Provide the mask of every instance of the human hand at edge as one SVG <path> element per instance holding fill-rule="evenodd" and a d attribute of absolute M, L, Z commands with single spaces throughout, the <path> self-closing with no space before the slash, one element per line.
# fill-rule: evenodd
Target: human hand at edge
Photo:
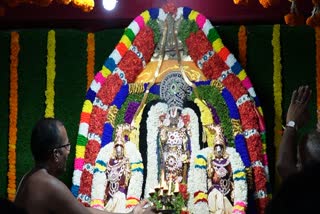
<path fill-rule="evenodd" d="M 133 209 L 132 214 L 152 214 L 156 213 L 156 210 L 154 206 L 149 206 L 145 208 L 145 206 L 147 206 L 149 202 L 149 201 L 145 199 L 146 200 L 143 200 Z"/>
<path fill-rule="evenodd" d="M 291 102 L 289 106 L 286 119 L 286 123 L 291 120 L 295 122 L 298 128 L 302 127 L 306 121 L 307 119 L 307 109 L 309 101 L 311 96 L 311 92 L 312 92 L 309 86 L 300 86 L 298 89 L 293 91 L 291 99 Z"/>

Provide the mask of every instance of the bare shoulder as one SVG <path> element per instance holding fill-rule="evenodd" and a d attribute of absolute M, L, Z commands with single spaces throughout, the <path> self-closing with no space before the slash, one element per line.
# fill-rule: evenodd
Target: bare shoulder
<path fill-rule="evenodd" d="M 27 203 L 24 207 L 28 207 L 27 211 L 28 210 L 31 213 L 42 213 L 40 214 L 49 213 L 66 213 L 64 214 L 72 213 L 76 213 L 80 214 L 88 212 L 75 198 L 70 191 L 66 185 L 57 178 L 45 172 L 38 171 L 28 178 L 25 184 L 25 191 L 27 188 L 29 193 L 24 196 L 28 198 Z M 29 204 L 33 204 L 33 207 L 29 207 Z"/>
<path fill-rule="evenodd" d="M 63 183 L 56 178 L 50 175 L 44 170 L 41 169 L 36 171 L 32 171 L 26 174 L 20 183 L 14 203 L 19 207 L 23 208 L 29 213 L 33 213 L 35 214 L 40 213 L 44 214 L 49 212 L 51 209 L 51 201 L 56 200 L 51 196 L 53 196 L 53 192 L 66 191 L 68 190 Z"/>
<path fill-rule="evenodd" d="M 56 193 L 62 191 L 68 191 L 67 187 L 63 184 L 60 180 L 44 171 L 40 170 L 36 172 L 35 172 L 30 176 L 26 179 L 24 186 L 25 186 L 24 190 L 31 194 L 32 198 L 36 201 L 46 202 L 48 200 L 52 200 L 52 193 L 54 192 Z"/>
<path fill-rule="evenodd" d="M 56 200 L 60 200 L 68 196 L 72 196 L 71 192 L 69 190 L 65 184 L 57 178 L 47 173 L 38 173 L 40 174 L 35 174 L 30 182 L 32 183 L 31 185 L 40 192 L 41 197 L 46 198 L 50 201 Z"/>

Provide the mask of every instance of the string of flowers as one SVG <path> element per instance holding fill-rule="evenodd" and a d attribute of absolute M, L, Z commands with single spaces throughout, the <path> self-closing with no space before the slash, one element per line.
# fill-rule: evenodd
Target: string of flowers
<path fill-rule="evenodd" d="M 69 5 L 71 2 L 73 6 L 81 9 L 85 12 L 90 12 L 94 7 L 94 0 L 55 0 L 56 2 L 61 4 L 68 5 Z M 50 5 L 53 1 L 54 0 L 9 0 L 11 1 L 6 1 L 9 7 L 16 7 L 20 5 L 21 4 L 34 4 L 42 7 L 46 7 Z"/>
<path fill-rule="evenodd" d="M 304 24 L 304 16 L 300 14 L 299 14 L 296 2 L 296 0 L 288 0 L 291 2 L 290 13 L 289 13 L 284 16 L 285 22 L 287 25 L 292 26 L 300 25 Z"/>
<path fill-rule="evenodd" d="M 243 68 L 246 68 L 247 58 L 246 59 L 247 51 L 247 36 L 246 27 L 243 25 L 241 25 L 239 29 L 238 36 L 238 42 L 239 56 L 239 60 Z"/>
<path fill-rule="evenodd" d="M 108 106 L 114 101 L 116 101 L 115 97 L 120 90 L 121 85 L 130 82 L 131 78 L 134 78 L 137 66 L 142 67 L 141 59 L 136 57 L 138 56 L 130 50 L 133 41 L 139 32 L 143 29 L 150 18 L 159 18 L 161 20 L 165 20 L 166 15 L 162 9 L 151 9 L 141 13 L 140 15 L 136 17 L 126 29 L 124 34 L 116 47 L 109 57 L 106 59 L 101 71 L 96 76 L 87 93 L 86 98 L 87 101 L 93 103 L 91 117 L 88 122 L 80 120 L 80 126 L 86 127 L 80 131 L 79 127 L 79 136 L 84 139 L 89 135 L 97 135 L 100 141 L 92 140 L 85 140 L 83 143 L 84 148 L 84 158 L 76 156 L 75 165 L 78 161 L 78 168 L 74 171 L 72 191 L 75 196 L 84 204 L 88 206 L 90 203 L 91 192 L 91 187 L 93 175 L 92 171 L 95 158 L 97 155 L 101 146 L 107 145 L 112 139 L 113 128 L 110 123 L 106 123 L 102 118 L 106 118 L 108 113 Z M 127 63 L 134 66 L 128 70 L 122 71 L 119 64 L 127 53 L 131 53 L 128 58 L 136 59 L 141 63 L 135 64 L 129 59 Z M 134 44 L 143 55 L 147 64 L 150 51 L 150 46 L 154 47 L 153 40 L 148 40 L 147 47 L 143 47 L 139 44 Z M 154 34 L 147 29 L 143 32 L 142 30 L 142 38 L 146 38 L 143 35 L 150 35 Z M 140 43 L 144 43 L 146 40 L 140 39 Z M 77 141 L 79 144 L 83 142 Z M 100 104 L 104 107 L 102 109 Z"/>
<path fill-rule="evenodd" d="M 87 89 L 89 89 L 91 83 L 94 78 L 94 74 L 95 58 L 95 37 L 94 33 L 88 33 L 87 40 Z"/>
<path fill-rule="evenodd" d="M 273 30 L 272 47 L 273 45 L 273 61 L 274 69 L 273 78 L 274 100 L 275 117 L 274 122 L 275 120 L 274 131 L 274 141 L 276 149 L 276 154 L 277 154 L 279 147 L 281 139 L 281 134 L 280 132 L 282 128 L 282 105 L 281 107 L 282 101 L 282 83 L 281 72 L 282 68 L 281 61 L 281 57 L 280 52 L 281 54 L 280 39 L 280 25 L 274 25 Z"/>
<path fill-rule="evenodd" d="M 56 43 L 55 36 L 55 32 L 54 30 L 50 30 L 48 34 L 47 51 L 47 88 L 45 92 L 46 99 L 45 104 L 46 104 L 45 115 L 46 118 L 50 117 L 53 118 L 54 116 L 54 98 L 55 94 L 54 87 L 55 76 L 56 74 L 55 70 L 56 66 L 55 62 L 55 58 L 56 52 L 55 54 Z"/>
<path fill-rule="evenodd" d="M 260 4 L 265 8 L 269 8 L 268 7 L 272 6 L 272 0 L 259 0 Z"/>
<path fill-rule="evenodd" d="M 199 28 L 203 30 L 190 35 L 186 42 L 191 57 L 195 63 L 196 63 L 205 59 L 201 69 L 208 79 L 217 79 L 224 84 L 226 88 L 230 91 L 237 103 L 244 132 L 251 161 L 253 171 L 255 196 L 258 207 L 259 213 L 263 213 L 268 202 L 266 185 L 267 183 L 267 159 L 263 149 L 264 142 L 262 142 L 261 134 L 257 131 L 264 131 L 263 115 L 259 101 L 255 93 L 251 83 L 244 70 L 242 69 L 240 64 L 230 52 L 223 44 L 218 34 L 212 25 L 206 24 L 208 21 L 202 19 L 202 15 L 196 16 L 194 11 L 189 11 L 186 13 L 190 13 L 189 18 L 194 15 Z M 247 93 L 249 93 L 255 102 L 254 104 Z M 213 53 L 207 57 L 207 55 L 213 48 Z M 213 45 L 208 44 L 208 39 L 212 44 Z"/>
<path fill-rule="evenodd" d="M 313 5 L 314 5 L 311 16 L 308 17 L 306 21 L 306 24 L 312 27 L 320 26 L 320 0 L 312 0 Z"/>
<path fill-rule="evenodd" d="M 234 4 L 239 5 L 247 5 L 248 4 L 248 0 L 233 0 Z"/>
<path fill-rule="evenodd" d="M 16 154 L 17 132 L 17 127 L 18 105 L 18 55 L 20 50 L 19 41 L 19 33 L 15 32 L 11 32 L 11 54 L 10 58 L 11 62 L 10 67 L 10 94 L 9 105 L 10 109 L 9 122 L 9 132 L 8 159 L 9 163 L 8 178 L 8 188 L 7 186 L 8 198 L 9 200 L 13 201 L 16 193 Z"/>
<path fill-rule="evenodd" d="M 316 83 L 317 91 L 317 109 L 320 110 L 320 27 L 316 27 L 315 30 L 316 54 L 316 79 L 317 85 Z"/>

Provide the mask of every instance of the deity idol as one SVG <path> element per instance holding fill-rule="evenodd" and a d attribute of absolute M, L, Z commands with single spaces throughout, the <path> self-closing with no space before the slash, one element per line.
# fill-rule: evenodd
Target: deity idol
<path fill-rule="evenodd" d="M 114 152 L 108 163 L 106 171 L 107 184 L 105 197 L 105 201 L 107 201 L 105 208 L 105 210 L 110 211 L 120 211 L 122 207 L 125 207 L 125 203 L 126 201 L 125 197 L 129 183 L 130 178 L 131 176 L 130 165 L 128 157 L 124 156 L 124 143 L 121 138 L 116 138 L 114 146 Z"/>
<path fill-rule="evenodd" d="M 209 209 L 210 213 L 216 213 L 227 214 L 232 213 L 233 208 L 234 194 L 234 185 L 233 181 L 231 164 L 230 162 L 229 155 L 227 154 L 221 129 L 217 126 L 215 128 L 216 132 L 215 141 L 213 145 L 213 151 L 209 157 L 208 162 L 207 168 L 208 184 L 208 201 Z"/>
<path fill-rule="evenodd" d="M 191 151 L 191 146 L 190 137 L 192 134 L 189 126 L 190 120 L 189 115 L 182 115 L 183 105 L 187 95 L 188 95 L 188 86 L 183 79 L 181 74 L 177 72 L 169 73 L 161 83 L 160 90 L 161 98 L 167 103 L 168 107 L 167 113 L 160 116 L 159 121 L 160 119 L 159 133 L 161 161 L 161 168 L 164 172 L 166 182 L 171 176 L 172 182 L 187 182 L 187 171 L 188 169 Z"/>
<path fill-rule="evenodd" d="M 141 196 L 142 182 L 142 172 L 143 168 L 141 156 L 135 145 L 126 139 L 132 129 L 128 123 L 117 126 L 115 140 L 100 150 L 96 163 L 96 168 L 94 174 L 91 206 L 105 210 L 109 212 L 122 213 L 130 211 L 139 201 Z"/>
<path fill-rule="evenodd" d="M 188 107 L 185 107 L 185 103 L 191 90 L 184 80 L 182 74 L 179 72 L 169 72 L 162 81 L 160 87 L 160 94 L 162 101 L 151 107 L 148 113 L 147 126 L 147 135 L 148 157 L 147 165 L 148 169 L 148 173 L 146 181 L 146 194 L 155 187 L 160 184 L 171 182 L 180 184 L 181 183 L 186 184 L 188 179 L 188 170 L 191 153 L 200 149 L 199 142 L 199 120 L 194 110 Z"/>
<path fill-rule="evenodd" d="M 202 149 L 199 153 L 194 156 L 189 174 L 190 177 L 188 189 L 192 197 L 189 201 L 188 207 L 192 213 L 212 213 L 219 214 L 240 213 L 244 213 L 247 205 L 247 188 L 245 168 L 239 154 L 238 154 L 234 148 L 226 147 L 222 129 L 219 125 L 212 124 L 206 127 L 214 134 L 214 139 L 213 146 Z"/>

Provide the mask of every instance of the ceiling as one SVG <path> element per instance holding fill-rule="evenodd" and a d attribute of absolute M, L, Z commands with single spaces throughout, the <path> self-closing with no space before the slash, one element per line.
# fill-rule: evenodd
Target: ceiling
<path fill-rule="evenodd" d="M 165 0 L 119 0 L 116 8 L 112 11 L 106 11 L 102 5 L 102 0 L 95 0 L 95 7 L 91 12 L 87 13 L 70 5 L 61 5 L 54 3 L 47 7 L 42 7 L 26 4 L 11 8 L 5 7 L 5 16 L 0 16 L 0 29 L 39 28 L 72 28 L 90 31 L 95 31 L 110 28 L 122 28 L 127 26 L 138 15 L 145 10 L 154 7 L 159 7 L 164 6 Z M 186 6 L 191 8 L 205 15 L 214 25 L 239 24 L 270 24 L 283 23 L 283 16 L 289 12 L 290 2 L 286 0 L 278 0 L 278 3 L 269 8 L 265 9 L 259 4 L 258 0 L 249 0 L 248 6 L 239 5 L 235 5 L 232 0 L 172 0 L 177 7 Z M 311 0 L 303 0 L 303 4 L 299 5 L 299 11 L 307 17 L 311 14 L 312 6 Z"/>

